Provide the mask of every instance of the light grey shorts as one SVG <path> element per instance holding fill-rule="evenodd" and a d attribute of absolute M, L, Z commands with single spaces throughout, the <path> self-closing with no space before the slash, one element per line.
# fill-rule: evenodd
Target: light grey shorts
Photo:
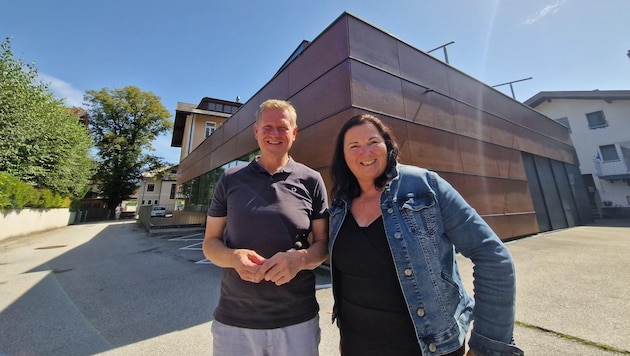
<path fill-rule="evenodd" d="M 250 329 L 231 326 L 213 320 L 211 328 L 213 339 L 213 356 L 232 356 L 236 355 L 243 356 L 319 356 L 318 348 L 321 337 L 321 331 L 319 325 L 319 316 L 308 321 L 286 327 L 274 329 Z"/>

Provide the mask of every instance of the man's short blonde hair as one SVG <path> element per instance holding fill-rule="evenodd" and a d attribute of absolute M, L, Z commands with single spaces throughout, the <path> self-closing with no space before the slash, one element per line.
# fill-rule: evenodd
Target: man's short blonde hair
<path fill-rule="evenodd" d="M 280 109 L 285 110 L 289 112 L 290 118 L 291 123 L 294 127 L 297 126 L 297 114 L 295 109 L 289 101 L 282 100 L 276 99 L 269 99 L 260 104 L 256 116 L 256 123 L 258 123 L 261 115 L 265 110 L 270 109 Z"/>

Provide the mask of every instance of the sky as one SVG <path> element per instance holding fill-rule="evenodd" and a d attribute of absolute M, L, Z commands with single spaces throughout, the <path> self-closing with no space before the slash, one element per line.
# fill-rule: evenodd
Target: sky
<path fill-rule="evenodd" d="M 418 49 L 426 52 L 452 42 L 446 48 L 449 65 L 491 86 L 511 82 L 516 100 L 523 102 L 541 91 L 582 90 L 630 90 L 630 0 L 475 0 L 265 0 L 93 0 L 0 0 L 0 41 L 10 38 L 14 58 L 34 64 L 42 81 L 50 84 L 50 90 L 68 106 L 82 107 L 84 91 L 135 86 L 159 96 L 165 108 L 171 112 L 171 122 L 178 102 L 198 104 L 203 97 L 247 101 L 270 80 L 284 62 L 303 40 L 313 40 L 343 13 L 347 12 Z M 173 164 L 179 161 L 180 148 L 170 147 L 172 131 L 153 141 L 154 154 Z M 511 98 L 512 92 L 508 84 L 495 88 Z M 430 53 L 445 62 L 442 48 Z"/>

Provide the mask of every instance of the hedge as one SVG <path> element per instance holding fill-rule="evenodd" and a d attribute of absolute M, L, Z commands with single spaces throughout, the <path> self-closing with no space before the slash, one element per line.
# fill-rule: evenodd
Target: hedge
<path fill-rule="evenodd" d="M 70 206 L 70 199 L 62 197 L 60 194 L 53 192 L 48 189 L 38 189 L 12 176 L 5 172 L 0 172 L 0 209 L 46 208 L 65 208 Z"/>

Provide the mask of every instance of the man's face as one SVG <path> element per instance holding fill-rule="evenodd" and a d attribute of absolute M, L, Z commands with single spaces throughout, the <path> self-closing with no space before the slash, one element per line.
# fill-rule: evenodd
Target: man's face
<path fill-rule="evenodd" d="M 281 156 L 287 154 L 296 138 L 298 127 L 291 123 L 290 115 L 288 111 L 281 109 L 268 109 L 263 112 L 258 121 L 254 126 L 255 137 L 263 155 L 266 154 L 276 156 Z"/>

